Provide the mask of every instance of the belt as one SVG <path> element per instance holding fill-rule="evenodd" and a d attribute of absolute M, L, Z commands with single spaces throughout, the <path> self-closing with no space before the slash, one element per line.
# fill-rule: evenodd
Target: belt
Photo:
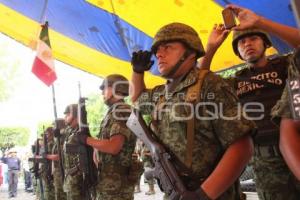
<path fill-rule="evenodd" d="M 255 151 L 255 155 L 261 157 L 281 157 L 281 153 L 279 149 L 279 146 L 277 145 L 267 145 L 261 146 L 263 145 L 256 145 L 254 149 Z"/>

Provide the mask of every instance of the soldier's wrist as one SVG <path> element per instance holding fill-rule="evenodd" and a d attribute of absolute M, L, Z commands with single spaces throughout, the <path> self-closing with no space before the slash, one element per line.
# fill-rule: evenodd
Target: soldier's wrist
<path fill-rule="evenodd" d="M 133 67 L 133 71 L 138 74 L 144 74 L 145 71 L 143 70 L 138 70 L 134 68 Z"/>

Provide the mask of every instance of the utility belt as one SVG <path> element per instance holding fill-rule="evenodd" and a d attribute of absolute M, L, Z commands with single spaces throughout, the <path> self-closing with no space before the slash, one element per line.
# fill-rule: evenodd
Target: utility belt
<path fill-rule="evenodd" d="M 268 158 L 275 157 L 281 157 L 281 153 L 279 149 L 279 145 L 277 144 L 278 145 L 273 144 L 275 145 L 265 145 L 267 146 L 263 145 L 264 146 L 260 145 L 255 145 L 254 149 L 255 153 L 255 156 L 260 157 L 267 157 L 265 158 L 270 157 Z"/>

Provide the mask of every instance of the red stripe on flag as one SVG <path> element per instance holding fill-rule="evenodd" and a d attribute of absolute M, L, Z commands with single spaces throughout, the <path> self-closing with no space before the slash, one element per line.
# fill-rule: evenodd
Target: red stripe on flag
<path fill-rule="evenodd" d="M 55 71 L 52 69 L 41 60 L 37 57 L 36 57 L 33 64 L 32 69 L 32 73 L 33 73 L 43 82 L 48 86 L 50 86 L 57 78 Z"/>

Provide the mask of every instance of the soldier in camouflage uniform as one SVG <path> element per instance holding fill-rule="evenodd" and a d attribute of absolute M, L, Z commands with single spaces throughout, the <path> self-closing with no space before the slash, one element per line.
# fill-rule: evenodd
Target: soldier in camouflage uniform
<path fill-rule="evenodd" d="M 55 126 L 57 125 L 58 126 L 54 128 L 54 134 L 56 138 L 56 141 L 53 146 L 51 152 L 51 153 L 46 156 L 47 159 L 52 160 L 53 164 L 52 172 L 53 178 L 54 192 L 55 200 L 66 200 L 66 194 L 63 190 L 63 181 L 64 177 L 63 173 L 63 169 L 61 169 L 60 162 L 62 162 L 63 161 L 58 159 L 60 159 L 58 153 L 62 153 L 63 152 L 58 152 L 58 140 L 57 138 L 60 137 L 60 141 L 61 149 L 63 148 L 63 144 L 65 135 L 64 136 L 65 127 L 65 123 L 64 119 L 57 119 Z"/>
<path fill-rule="evenodd" d="M 258 127 L 258 131 L 254 138 L 255 150 L 253 161 L 253 166 L 257 191 L 260 199 L 265 200 L 281 200 L 285 199 L 294 200 L 299 199 L 299 192 L 296 187 L 297 184 L 283 159 L 279 149 L 279 129 L 271 121 L 270 111 L 280 97 L 285 86 L 285 81 L 287 77 L 290 55 L 274 55 L 268 59 L 265 53 L 267 48 L 272 46 L 271 40 L 265 31 L 272 33 L 289 43 L 290 45 L 295 47 L 300 44 L 300 35 L 297 29 L 276 23 L 257 15 L 251 11 L 237 6 L 229 6 L 237 16 L 241 23 L 234 29 L 232 45 L 234 52 L 240 58 L 246 62 L 241 70 L 236 73 L 234 77 L 230 78 L 228 82 L 232 83 L 240 100 L 243 105 L 257 103 L 264 109 L 263 112 L 248 112 L 249 116 L 256 118 L 256 122 Z M 225 39 L 228 33 L 223 27 L 217 26 L 212 33 L 207 45 L 207 55 L 200 63 L 200 67 L 208 68 L 215 52 Z M 253 106 L 253 110 L 260 107 Z"/>
<path fill-rule="evenodd" d="M 67 200 L 79 200 L 86 199 L 87 196 L 89 196 L 88 191 L 83 191 L 83 173 L 79 167 L 79 154 L 71 154 L 67 153 L 67 149 L 66 148 L 67 144 L 76 145 L 78 144 L 77 135 L 79 128 L 78 124 L 77 111 L 78 107 L 77 104 L 72 104 L 66 107 L 65 113 L 65 122 L 67 126 L 65 133 L 65 140 L 63 148 L 63 159 L 65 172 L 65 176 L 63 188 L 67 195 Z"/>
<path fill-rule="evenodd" d="M 61 161 L 63 160 L 59 161 L 59 157 L 58 153 L 60 153 L 62 156 L 62 152 L 59 152 L 58 149 L 58 145 L 61 145 L 61 149 L 63 149 L 63 145 L 65 137 L 65 133 L 64 135 L 65 129 L 65 123 L 63 119 L 58 119 L 57 122 L 57 127 L 55 127 L 55 130 L 58 131 L 59 135 L 58 134 L 54 137 L 56 137 L 56 141 L 55 144 L 52 149 L 52 154 L 57 155 L 53 165 L 53 176 L 54 180 L 55 196 L 55 200 L 66 200 L 67 198 L 66 194 L 63 190 L 63 183 L 64 175 L 62 174 L 62 170 L 59 162 L 63 162 Z M 60 144 L 58 144 L 58 140 L 57 137 L 60 137 Z"/>
<path fill-rule="evenodd" d="M 300 125 L 299 120 L 294 120 L 292 114 L 290 105 L 291 103 L 290 101 L 287 87 L 286 86 L 281 97 L 281 98 L 273 108 L 271 113 L 273 118 L 274 122 L 280 125 L 280 139 L 279 146 L 283 156 L 286 162 L 291 170 L 298 179 L 298 187 L 300 192 L 300 163 L 300 130 Z M 289 70 L 289 80 L 293 78 L 299 79 L 300 75 L 299 70 L 299 66 L 294 62 L 290 62 L 295 64 L 290 65 Z"/>
<path fill-rule="evenodd" d="M 124 102 L 124 97 L 128 96 L 128 82 L 126 78 L 116 73 L 105 78 L 100 88 L 103 92 L 104 103 L 110 108 L 101 123 L 99 134 L 97 139 L 84 135 L 80 135 L 79 140 L 83 144 L 89 145 L 96 149 L 99 153 L 100 162 L 99 163 L 99 182 L 97 186 L 97 200 L 133 200 L 134 188 L 138 178 L 134 180 L 129 179 L 131 171 L 132 159 L 132 155 L 135 148 L 136 138 L 134 134 L 127 128 L 126 123 L 131 111 L 131 107 Z"/>
<path fill-rule="evenodd" d="M 133 68 L 131 95 L 132 101 L 138 103 L 140 109 L 143 114 L 152 114 L 151 128 L 164 146 L 171 151 L 175 158 L 179 175 L 189 191 L 183 194 L 183 199 L 210 199 L 229 200 L 240 199 L 239 184 L 236 180 L 251 157 L 253 152 L 251 134 L 255 127 L 252 121 L 246 120 L 243 114 L 239 111 L 237 98 L 232 88 L 218 76 L 211 72 L 205 74 L 196 67 L 196 59 L 204 55 L 202 43 L 196 31 L 190 26 L 179 23 L 171 23 L 161 28 L 154 37 L 152 51 L 158 60 L 158 69 L 162 76 L 168 79 L 167 83 L 156 87 L 151 90 L 146 90 L 144 79 L 144 72 L 150 69 L 152 63 L 150 59 L 151 53 L 147 51 L 134 52 L 131 61 Z M 224 118 L 216 112 L 216 107 L 222 110 Z M 208 117 L 211 112 L 215 113 L 214 117 Z M 190 173 L 182 173 L 184 171 Z"/>
<path fill-rule="evenodd" d="M 142 154 L 142 160 L 144 165 L 145 173 L 147 173 L 147 171 L 153 170 L 154 166 L 154 164 L 149 150 L 143 143 Z M 148 195 L 152 195 L 155 194 L 154 186 L 155 182 L 154 178 L 152 177 L 145 180 L 148 184 L 149 186 L 149 190 L 144 194 Z"/>
<path fill-rule="evenodd" d="M 135 159 L 139 161 L 141 160 L 141 156 L 143 143 L 140 139 L 137 139 L 134 152 L 132 157 L 134 158 L 132 159 Z M 141 178 L 142 174 L 141 175 L 138 180 L 135 186 L 134 193 L 139 193 L 141 192 L 140 183 Z"/>
<path fill-rule="evenodd" d="M 41 168 L 40 166 L 41 172 L 42 183 L 44 191 L 44 196 L 45 200 L 54 200 L 55 198 L 54 193 L 54 189 L 52 172 L 51 167 L 52 167 L 52 163 L 51 161 L 46 165 L 45 163 L 41 163 Z M 48 127 L 44 133 L 47 141 L 48 152 L 49 150 L 50 152 L 53 147 L 54 143 L 53 131 L 53 127 Z M 47 155 L 44 153 L 45 149 L 44 142 L 41 149 L 41 150 L 43 157 L 43 158 L 47 158 Z M 48 171 L 47 167 L 50 167 L 50 171 Z"/>

